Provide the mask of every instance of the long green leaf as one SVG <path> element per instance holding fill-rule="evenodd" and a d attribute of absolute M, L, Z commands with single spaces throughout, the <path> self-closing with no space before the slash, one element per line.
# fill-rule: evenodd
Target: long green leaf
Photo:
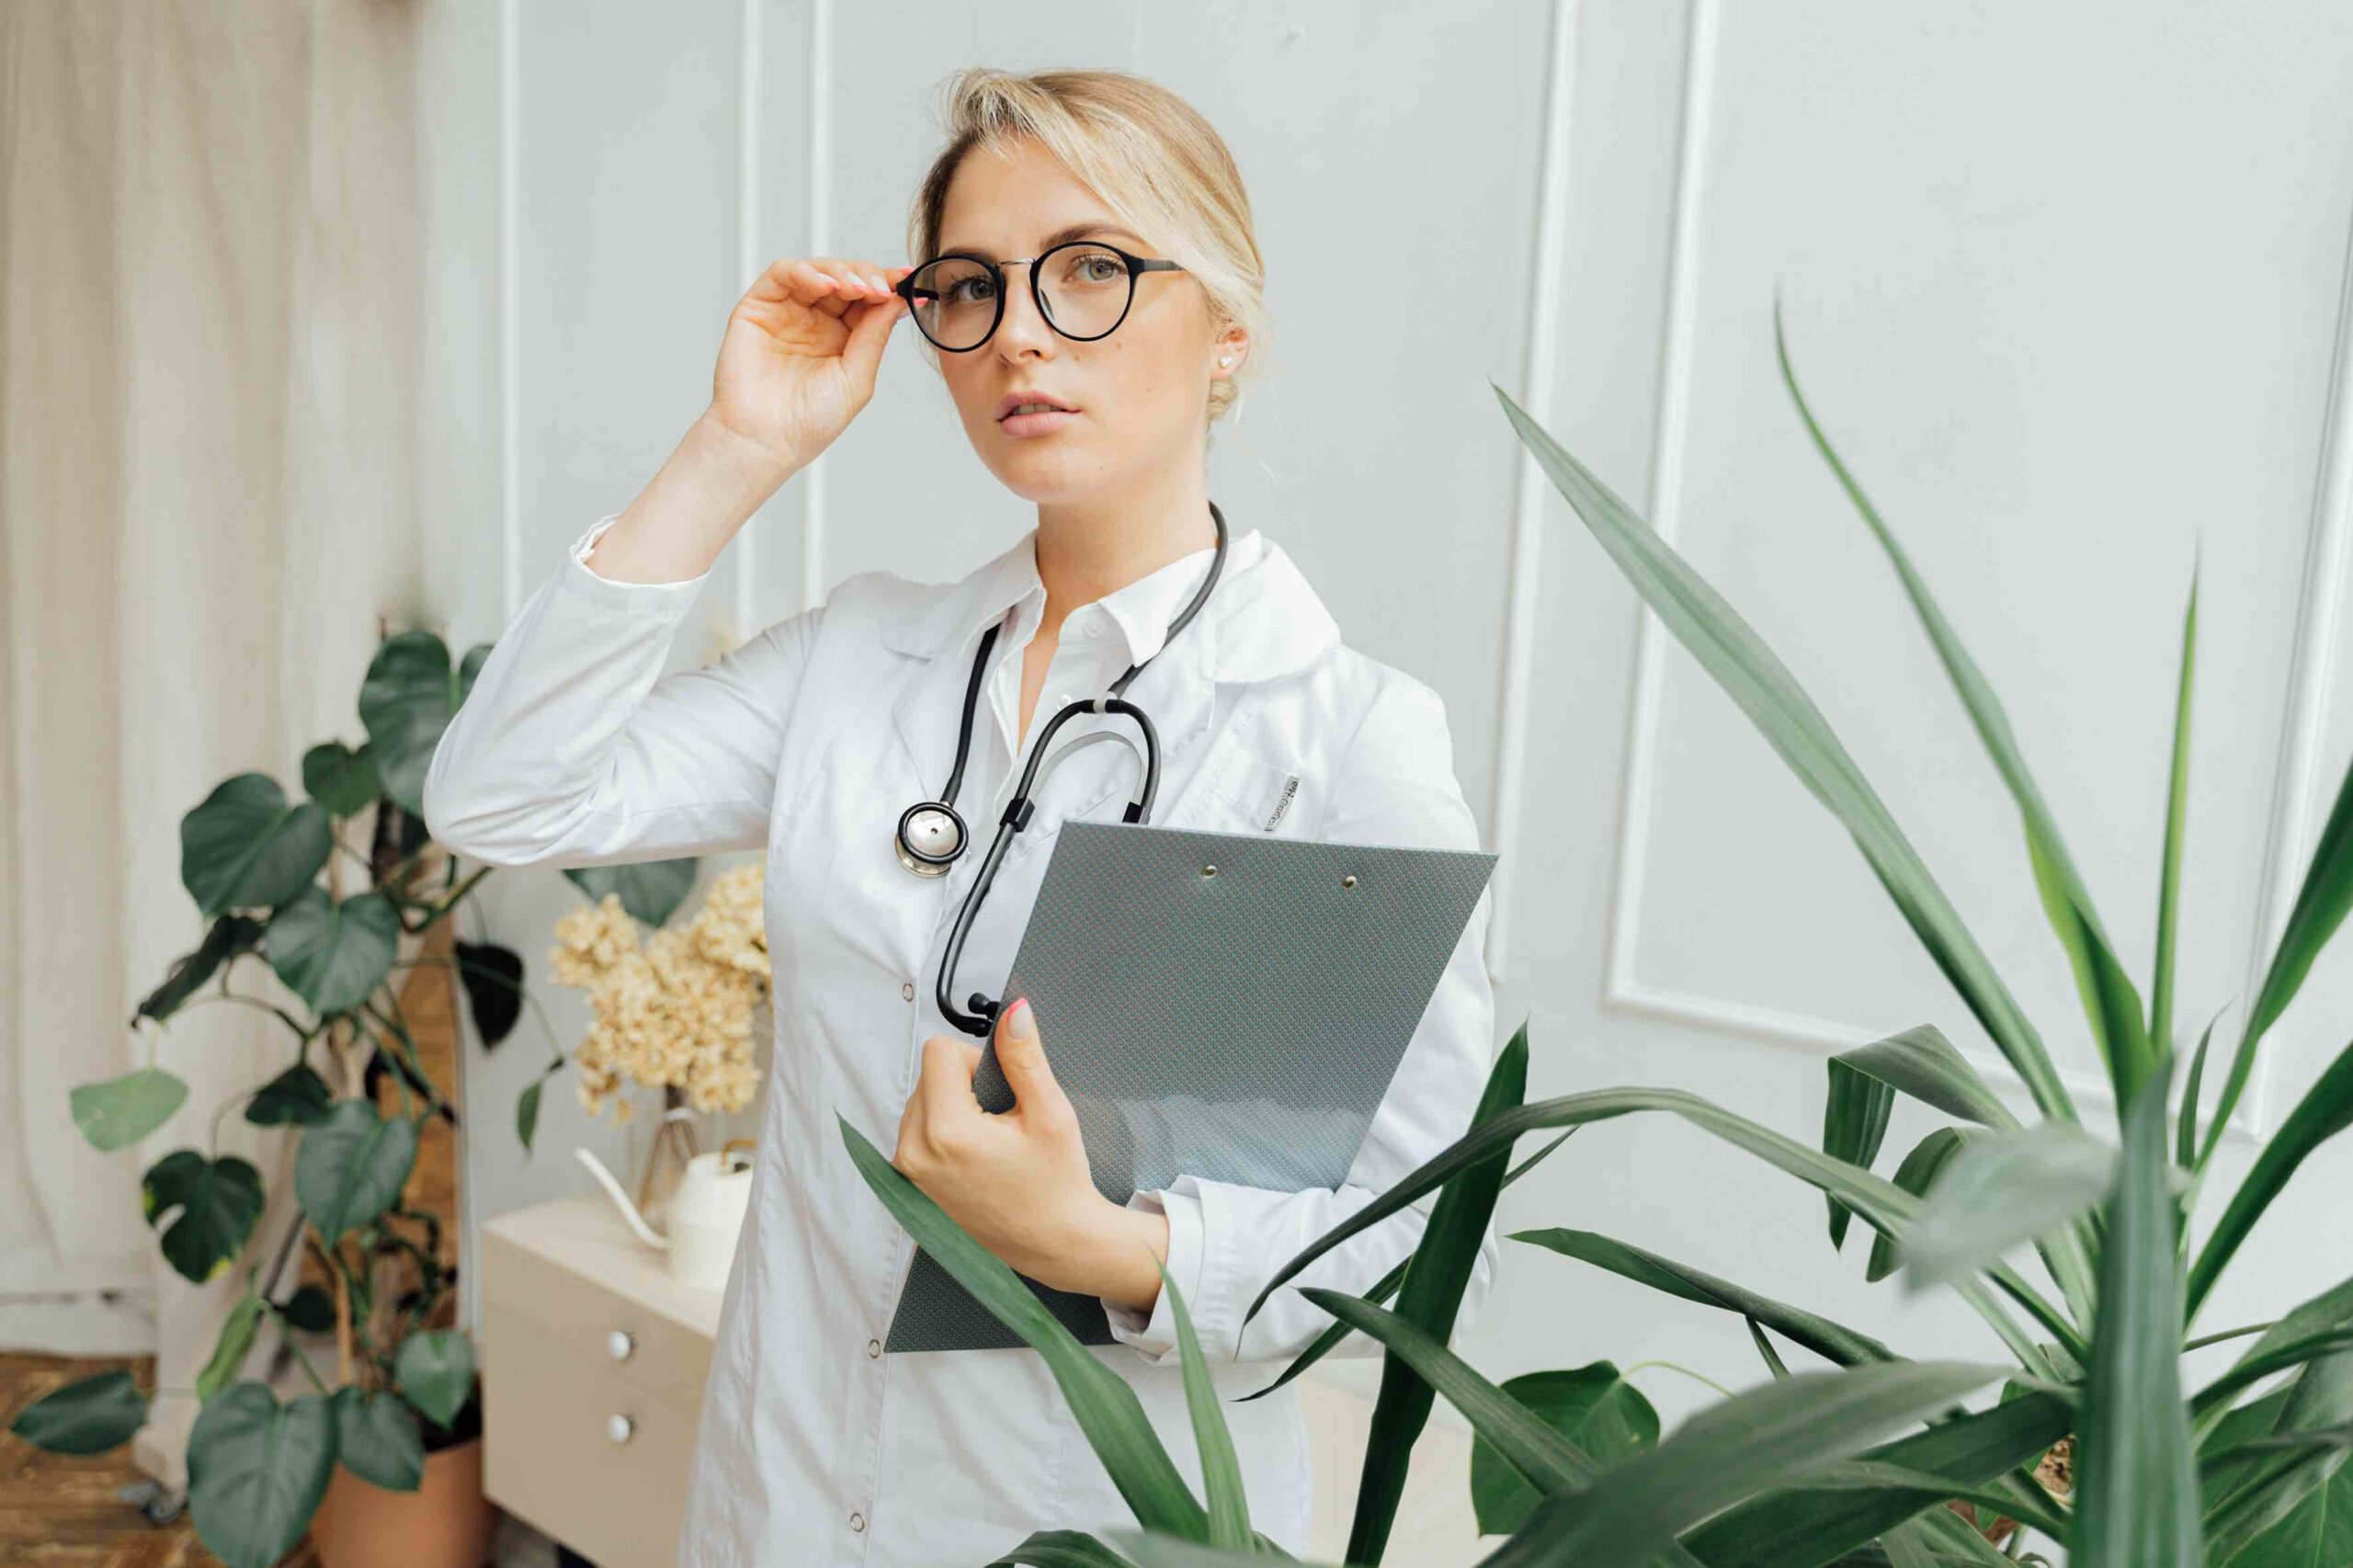
<path fill-rule="evenodd" d="M 1036 1531 L 1006 1554 L 989 1563 L 986 1568 L 1133 1568 L 1130 1561 L 1094 1538 L 1081 1532 L 1059 1529 Z M 1248 1561 L 1262 1562 L 1255 1557 Z"/>
<path fill-rule="evenodd" d="M 1826 1062 L 1827 1078 L 1822 1149 L 1832 1157 L 1864 1169 L 1870 1169 L 1881 1146 L 1894 1100 L 1894 1091 L 1879 1078 L 1861 1073 L 1835 1056 Z M 1834 1250 L 1842 1250 L 1852 1212 L 1835 1194 L 1825 1194 L 1830 1238 Z"/>
<path fill-rule="evenodd" d="M 1882 1178 L 1853 1167 L 1685 1091 L 1638 1087 L 1594 1091 L 1531 1103 L 1473 1128 L 1298 1254 L 1267 1282 L 1244 1315 L 1245 1324 L 1274 1290 L 1323 1254 L 1531 1130 L 1608 1119 L 1637 1112 L 1662 1111 L 1673 1114 L 1820 1188 L 1836 1191 L 1875 1229 L 1900 1236 L 1917 1211 L 1917 1200 Z M 2072 1324 L 2005 1265 L 1987 1270 L 1998 1287 L 2029 1311 L 2072 1355 L 2081 1358 L 2086 1347 Z M 1973 1279 L 1956 1287 L 2029 1368 L 2040 1371 L 2045 1364 L 2040 1351 Z"/>
<path fill-rule="evenodd" d="M 2214 1027 L 2220 1017 L 2219 1011 L 2203 1031 L 2191 1061 L 2179 1104 L 2177 1142 L 2177 1164 L 2187 1169 L 2194 1168 L 2197 1163 L 2199 1099 Z"/>
<path fill-rule="evenodd" d="M 2123 1114 L 2123 1146 L 2104 1252 L 2100 1310 L 2086 1385 L 2084 1417 L 2079 1443 L 2076 1528 L 2069 1549 L 2075 1568 L 2198 1568 L 2203 1559 L 2197 1465 L 2178 1376 L 2183 1312 L 2174 1203 L 2166 1187 L 2167 1074 L 2161 1067 L 2138 1090 Z"/>
<path fill-rule="evenodd" d="M 1241 1403 L 1264 1397 L 1289 1383 L 1337 1346 L 1351 1332 L 1345 1324 L 1336 1323 L 1320 1334 L 1284 1370 L 1273 1382 L 1235 1401 Z M 1387 1301 L 1399 1289 L 1412 1263 L 1413 1256 L 1409 1254 L 1364 1293 L 1363 1299 L 1377 1303 Z M 1503 1180 L 1507 1187 L 1581 1130 L 1574 1126 L 1564 1130 L 1509 1172 Z"/>
<path fill-rule="evenodd" d="M 1007 1265 L 979 1244 L 885 1157 L 846 1119 L 835 1113 L 841 1135 L 860 1175 L 898 1222 L 975 1298 L 1042 1356 L 1086 1437 L 1140 1523 L 1198 1541 L 1207 1539 L 1209 1517 L 1160 1442 L 1131 1384 L 1081 1344 Z"/>
<path fill-rule="evenodd" d="M 2186 816 L 2199 599 L 2199 569 L 2194 553 L 2192 582 L 2183 622 L 2160 878 L 2154 956 L 2150 1001 L 2150 1035 L 2158 1051 L 2170 1051 L 2179 881 Z M 2200 1074 L 2193 1068 L 2192 1085 Z"/>
<path fill-rule="evenodd" d="M 2115 1151 L 2069 1123 L 2046 1123 L 2035 1127 L 1980 1134 L 1953 1157 L 1926 1198 L 1909 1236 L 1897 1246 L 1907 1285 L 1915 1290 L 1942 1284 L 1982 1269 L 2013 1247 L 2070 1226 L 2106 1197 L 2115 1176 Z"/>
<path fill-rule="evenodd" d="M 2266 1144 L 2201 1249 L 2190 1275 L 2187 1301 L 2188 1314 L 2193 1319 L 2220 1275 L 2268 1207 L 2313 1150 L 2353 1123 L 2353 1044 L 2347 1044 L 2286 1119 L 2278 1134 Z M 2219 1128 L 2229 1112 L 2218 1107 L 2214 1127 Z"/>
<path fill-rule="evenodd" d="M 1779 1490 L 1737 1506 L 1686 1535 L 1684 1543 L 1712 1568 L 1816 1568 L 1920 1513 L 1925 1506 L 1916 1488 L 1893 1487 L 1862 1491 L 1837 1488 Z M 2033 1460 L 2074 1428 L 2075 1412 L 2063 1399 L 2038 1391 L 2002 1403 L 1984 1412 L 1961 1415 L 1859 1456 L 1859 1460 L 1942 1476 L 1968 1485 L 1982 1484 Z"/>
<path fill-rule="evenodd" d="M 1302 1293 L 1322 1309 L 1381 1343 L 1416 1369 L 1417 1373 L 1452 1404 L 1488 1444 L 1540 1494 L 1549 1495 L 1591 1483 L 1606 1471 L 1595 1459 L 1501 1389 L 1478 1373 L 1443 1344 L 1404 1317 L 1347 1294 L 1316 1287 L 1302 1287 Z M 1661 1546 L 1654 1562 L 1696 1568 L 1694 1558 L 1670 1541 Z"/>
<path fill-rule="evenodd" d="M 1484 1561 L 1493 1568 L 1637 1568 L 1689 1528 L 1734 1503 L 1855 1455 L 1905 1426 L 1948 1408 L 1963 1394 L 2001 1376 L 2001 1368 L 1950 1362 L 1897 1362 L 1799 1374 L 1736 1394 L 1695 1415 L 1656 1448 L 1605 1471 L 1586 1487 L 1552 1494 L 1511 1540 Z"/>
<path fill-rule="evenodd" d="M 1941 1127 L 1932 1131 L 1905 1156 L 1893 1176 L 1896 1186 L 1923 1199 L 1929 1194 L 1944 1167 L 1964 1145 L 1967 1136 L 1955 1127 Z M 1898 1266 L 1895 1244 L 1884 1234 L 1875 1236 L 1866 1272 L 1866 1279 L 1874 1283 L 1894 1272 Z"/>
<path fill-rule="evenodd" d="M 2019 1122 L 1975 1070 L 1935 1026 L 1924 1024 L 1839 1053 L 1832 1060 L 1949 1114 L 1994 1129 L 2015 1128 Z"/>
<path fill-rule="evenodd" d="M 2317 1358 L 2353 1348 L 2353 1327 L 2341 1326 L 2283 1342 L 2262 1353 L 2242 1360 L 2200 1391 L 2191 1400 L 2192 1413 L 2203 1413 L 2274 1373 L 2302 1366 Z"/>
<path fill-rule="evenodd" d="M 1449 1337 L 1495 1209 L 1511 1153 L 1507 1145 L 1445 1185 L 1432 1210 L 1397 1299 L 1397 1312 L 1443 1344 Z M 1379 1562 L 1385 1550 L 1404 1491 L 1413 1449 L 1427 1422 L 1434 1396 L 1431 1387 L 1403 1358 L 1385 1356 L 1363 1461 L 1347 1557 L 1350 1562 Z M 1474 1126 L 1524 1103 L 1528 1057 L 1528 1028 L 1524 1021 L 1496 1058 L 1472 1119 Z"/>
<path fill-rule="evenodd" d="M 1254 1544 L 1245 1485 L 1230 1431 L 1225 1423 L 1187 1305 L 1163 1261 L 1158 1266 L 1163 1290 L 1168 1291 L 1179 1349 L 1181 1374 L 1206 1490 L 1209 1539 L 1212 1545 L 1247 1550 Z"/>
<path fill-rule="evenodd" d="M 2080 1119 L 2040 1037 L 1945 893 L 1808 695 L 1752 628 L 1639 517 L 1491 381 L 1490 384 L 1526 448 L 1652 608 L 1742 709 L 1803 783 L 1845 826 L 1907 922 L 2027 1085 L 2046 1117 L 2071 1121 Z"/>
<path fill-rule="evenodd" d="M 1799 387 L 1789 356 L 1778 298 L 1774 309 L 1775 346 L 1782 379 L 1812 440 L 1892 564 L 1984 745 L 2020 810 L 2029 857 L 2051 920 L 2078 976 L 2097 1040 L 2109 1061 L 2120 1104 L 2149 1069 L 2153 1059 L 2140 1000 L 2113 952 L 2088 893 L 2018 746 L 2006 710 L 1910 560 L 1829 441 Z"/>
<path fill-rule="evenodd" d="M 1840 1366 L 1902 1359 L 1881 1342 L 1822 1317 L 1623 1242 L 1596 1233 L 1564 1228 L 1548 1228 L 1510 1233 L 1508 1239 L 1531 1243 L 1688 1301 L 1730 1312 L 1773 1329 Z"/>

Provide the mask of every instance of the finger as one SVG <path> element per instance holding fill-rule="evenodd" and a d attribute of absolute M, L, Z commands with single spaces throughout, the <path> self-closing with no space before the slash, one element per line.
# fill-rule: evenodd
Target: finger
<path fill-rule="evenodd" d="M 979 1054 L 951 1036 L 935 1035 L 925 1041 L 917 1083 L 911 1099 L 920 1105 L 919 1117 L 926 1128 L 936 1131 L 978 1112 L 978 1103 L 972 1090 L 973 1069 Z"/>
<path fill-rule="evenodd" d="M 877 264 L 857 258 L 826 256 L 812 258 L 813 265 L 822 272 L 838 280 L 845 293 L 852 300 L 880 301 L 891 293 Z"/>
<path fill-rule="evenodd" d="M 1050 1106 L 1063 1097 L 1047 1061 L 1034 1010 L 1026 997 L 1019 998 L 998 1017 L 995 1040 L 999 1065 L 1021 1108 Z"/>

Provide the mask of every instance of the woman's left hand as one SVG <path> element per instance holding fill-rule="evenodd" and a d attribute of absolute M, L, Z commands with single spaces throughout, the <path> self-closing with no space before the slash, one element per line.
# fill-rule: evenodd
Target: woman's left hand
<path fill-rule="evenodd" d="M 926 1040 L 917 1085 L 904 1107 L 892 1164 L 977 1240 L 1016 1270 L 1056 1290 L 1086 1290 L 1108 1235 L 1134 1215 L 1106 1199 L 1095 1187 L 1075 1112 L 1051 1072 L 1031 1007 L 1024 997 L 1000 1014 L 995 1037 L 997 1060 L 1017 1103 L 1004 1114 L 983 1111 L 972 1090 L 981 1047 L 945 1033 Z"/>

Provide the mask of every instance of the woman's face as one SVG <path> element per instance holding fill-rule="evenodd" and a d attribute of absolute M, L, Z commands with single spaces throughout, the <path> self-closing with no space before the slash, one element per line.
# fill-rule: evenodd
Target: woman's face
<path fill-rule="evenodd" d="M 1040 313 L 1025 265 L 1006 271 L 1003 318 L 982 347 L 963 353 L 938 352 L 941 371 L 972 444 L 993 472 L 1016 494 L 1040 504 L 1070 503 L 1118 488 L 1138 477 L 1202 461 L 1209 383 L 1239 369 L 1245 346 L 1238 328 L 1215 340 L 1207 296 L 1188 272 L 1138 273 L 1131 305 L 1117 328 L 1102 338 L 1081 342 L 1060 335 Z M 968 251 L 997 261 L 1039 256 L 1073 226 L 1142 257 L 1163 255 L 1151 242 L 1122 228 L 1105 205 L 1040 144 L 1027 138 L 1000 148 L 977 147 L 960 164 L 942 209 L 939 252 Z M 1040 394 L 1077 412 L 1037 422 L 1051 427 L 1026 433 L 999 420 L 1005 399 L 1015 393 Z M 1232 355 L 1233 366 L 1218 366 L 1219 355 Z"/>

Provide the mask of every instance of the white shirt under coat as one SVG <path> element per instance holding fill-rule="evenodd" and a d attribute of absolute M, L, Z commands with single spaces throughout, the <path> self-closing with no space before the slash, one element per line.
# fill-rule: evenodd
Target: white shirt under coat
<path fill-rule="evenodd" d="M 1036 1529 L 1132 1526 L 1132 1517 L 1031 1348 L 887 1355 L 881 1349 L 915 1246 L 854 1169 L 835 1121 L 837 1111 L 887 1154 L 929 1035 L 953 1032 L 933 1000 L 945 940 L 1011 790 L 1020 660 L 1045 608 L 1031 531 L 959 582 L 928 585 L 874 571 L 843 580 L 819 608 L 782 619 L 706 667 L 664 673 L 666 654 L 707 579 L 637 585 L 602 578 L 583 561 L 611 517 L 584 533 L 502 634 L 431 761 L 424 811 L 440 843 L 490 865 L 566 868 L 763 848 L 775 1025 L 750 1208 L 725 1291 L 676 1561 L 687 1568 L 927 1568 L 986 1563 Z M 1324 607 L 1283 550 L 1253 528 L 1235 535 L 1212 597 L 1125 693 L 1154 717 L 1164 753 L 1154 824 L 1335 841 L 1478 849 L 1441 700 L 1422 682 L 1344 645 Z M 1190 1308 L 1246 1479 L 1253 1525 L 1296 1554 L 1307 1551 L 1312 1474 L 1297 1384 L 1250 1403 L 1330 1322 L 1290 1284 L 1365 1291 L 1416 1244 L 1434 1194 L 1324 1255 L 1241 1325 L 1245 1308 L 1279 1267 L 1466 1130 L 1495 1049 L 1493 994 L 1483 957 L 1493 892 L 1483 892 L 1342 1187 L 1280 1192 L 1187 1175 L 1128 1200 L 1170 1221 L 1169 1269 Z M 1052 766 L 979 912 L 958 970 L 959 991 L 998 994 L 1063 820 L 1116 821 L 1136 785 L 1135 752 L 1094 742 Z M 1024 744 L 1034 744 L 1063 699 L 1095 694 L 1153 653 L 1209 566 L 1206 547 L 1067 616 Z M 944 787 L 978 638 L 1010 609 L 957 804 L 973 842 L 947 877 L 919 879 L 899 864 L 891 843 L 900 812 Z M 1115 1343 L 1092 1351 L 1129 1381 L 1197 1495 L 1201 1481 L 1165 1293 L 1149 1315 L 1105 1300 Z M 1455 1331 L 1469 1327 L 1491 1285 L 1497 1241 L 1489 1227 Z M 1083 714 L 1062 728 L 1054 750 L 1093 729 L 1133 730 L 1125 719 Z M 1334 1355 L 1377 1356 L 1379 1346 L 1357 1335 Z"/>

